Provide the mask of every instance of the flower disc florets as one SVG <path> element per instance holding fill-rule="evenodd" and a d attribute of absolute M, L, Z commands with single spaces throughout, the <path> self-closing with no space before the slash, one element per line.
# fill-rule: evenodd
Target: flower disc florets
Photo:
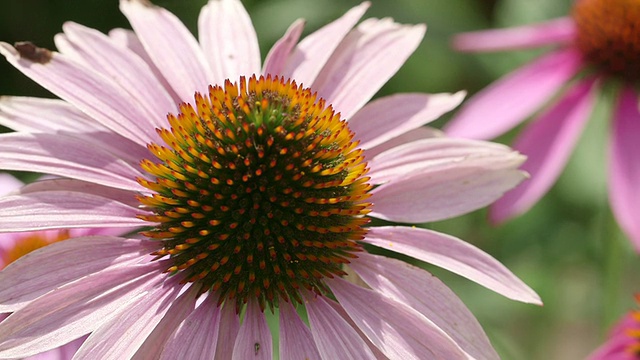
<path fill-rule="evenodd" d="M 578 0 L 574 6 L 572 14 L 578 28 L 577 45 L 587 60 L 609 74 L 620 77 L 625 80 L 640 81 L 640 1 L 636 0 Z"/>
<path fill-rule="evenodd" d="M 145 160 L 140 164 L 156 181 L 139 179 L 140 183 L 155 193 L 138 199 L 156 215 L 139 215 L 146 220 L 157 224 L 143 235 L 163 241 L 164 246 L 156 255 L 172 257 L 173 266 L 166 270 L 171 273 L 182 272 L 187 282 L 199 282 L 204 290 L 211 289 L 219 294 L 220 302 L 234 299 L 239 307 L 251 297 L 256 297 L 264 309 L 265 303 L 273 307 L 279 299 L 301 301 L 298 291 L 301 287 L 317 292 L 326 292 L 323 278 L 344 275 L 342 268 L 360 249 L 357 241 L 363 238 L 370 204 L 366 202 L 371 188 L 365 175 L 368 170 L 362 154 L 345 122 L 315 94 L 291 81 L 269 77 L 251 78 L 247 82 L 243 77 L 236 85 L 227 80 L 224 87 L 210 86 L 208 98 L 196 93 L 194 106 L 182 104 L 178 116 L 167 116 L 171 129 L 157 130 L 167 146 L 151 144 L 147 147 L 161 162 Z"/>

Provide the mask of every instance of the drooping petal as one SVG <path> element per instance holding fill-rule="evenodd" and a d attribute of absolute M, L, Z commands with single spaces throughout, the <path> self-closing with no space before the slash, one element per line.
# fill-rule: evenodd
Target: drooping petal
<path fill-rule="evenodd" d="M 378 184 L 394 180 L 408 173 L 424 168 L 431 168 L 448 164 L 455 166 L 455 164 L 473 157 L 495 157 L 499 159 L 508 160 L 517 155 L 508 147 L 500 144 L 489 142 L 444 137 L 439 138 L 420 140 L 399 145 L 372 158 L 368 163 L 371 169 L 368 174 L 371 178 L 371 182 Z"/>
<path fill-rule="evenodd" d="M 445 131 L 449 136 L 482 139 L 491 139 L 509 130 L 529 116 L 546 102 L 579 71 L 583 64 L 581 55 L 573 49 L 555 51 L 536 60 L 501 78 L 471 98 L 445 127 Z"/>
<path fill-rule="evenodd" d="M 429 167 L 420 167 L 415 171 L 397 178 L 374 189 L 370 201 L 375 204 L 371 215 L 382 219 L 399 222 L 416 223 L 438 221 L 467 213 L 489 205 L 526 178 L 526 174 L 516 168 L 525 158 L 513 152 L 501 155 L 479 156 L 445 162 Z"/>
<path fill-rule="evenodd" d="M 456 273 L 492 290 L 508 298 L 526 303 L 541 304 L 540 299 L 537 294 L 499 262 L 483 251 L 455 237 L 429 230 L 420 228 L 397 226 L 387 226 L 383 227 L 371 227 L 363 241 L 399 253 L 430 263 Z"/>
<path fill-rule="evenodd" d="M 157 324 L 151 333 L 144 337 L 144 342 L 139 348 L 131 360 L 160 359 L 161 355 L 165 352 L 165 345 L 169 340 L 174 332 L 184 320 L 194 312 L 195 304 L 201 287 L 196 284 L 190 286 L 188 290 L 184 291 L 178 298 L 172 301 L 161 320 Z M 178 289 L 184 286 L 174 283 L 173 285 Z M 126 345 L 128 347 L 133 347 L 132 344 Z"/>
<path fill-rule="evenodd" d="M 206 58 L 209 64 L 213 74 L 212 84 L 222 85 L 225 79 L 231 79 L 232 82 L 237 80 L 240 76 L 248 77 L 254 74 L 259 74 L 261 60 L 257 36 L 248 14 L 239 0 L 210 0 L 202 9 L 198 21 L 199 40 Z"/>
<path fill-rule="evenodd" d="M 33 251 L 19 258 L 0 272 L 0 282 L 4 285 L 0 290 L 0 313 L 16 311 L 24 307 L 27 303 L 52 290 L 87 275 L 99 272 L 113 266 L 137 261 L 142 257 L 158 249 L 158 244 L 152 241 L 132 239 L 125 239 L 107 236 L 91 236 L 74 238 L 52 244 L 48 246 Z M 69 270 L 73 265 L 73 271 Z"/>
<path fill-rule="evenodd" d="M 366 343 L 358 334 L 325 300 L 322 296 L 315 296 L 312 294 L 307 294 L 305 304 L 307 311 L 312 333 L 317 347 L 322 359 L 340 359 L 369 360 L 374 358 L 374 356 Z"/>
<path fill-rule="evenodd" d="M 422 359 L 426 358 L 443 359 L 464 359 L 465 356 L 457 345 L 440 329 L 425 317 L 405 304 L 375 292 L 350 283 L 340 278 L 336 278 L 327 282 L 336 298 L 356 324 L 371 341 L 387 356 L 392 359 Z"/>
<path fill-rule="evenodd" d="M 616 111 L 614 117 L 609 153 L 609 193 L 612 210 L 617 221 L 622 229 L 630 238 L 636 250 L 640 253 L 640 225 L 638 221 L 640 214 L 640 192 L 639 188 L 640 180 L 640 145 L 638 141 L 640 137 L 640 113 L 638 109 L 638 95 L 631 87 L 625 87 L 620 93 Z"/>
<path fill-rule="evenodd" d="M 68 191 L 44 191 L 22 195 L 12 195 L 0 198 L 0 232 L 13 232 L 68 228 L 107 227 L 135 227 L 148 226 L 149 223 L 136 217 L 141 211 L 128 205 L 100 196 Z"/>
<path fill-rule="evenodd" d="M 305 23 L 304 19 L 298 19 L 289 27 L 283 37 L 276 42 L 270 50 L 265 59 L 262 74 L 267 75 L 267 74 L 278 75 L 282 74 L 289 58 L 302 33 Z"/>
<path fill-rule="evenodd" d="M 216 353 L 214 359 L 218 359 L 225 360 L 232 359 L 234 346 L 240 329 L 240 321 L 239 314 L 236 313 L 235 305 L 231 304 L 227 304 L 222 306 L 221 310 L 220 329 L 217 340 Z"/>
<path fill-rule="evenodd" d="M 353 261 L 350 265 L 367 284 L 376 291 L 395 300 L 411 307 L 430 320 L 456 342 L 459 347 L 471 357 L 477 359 L 499 359 L 498 355 L 490 344 L 489 340 L 474 316 L 454 293 L 438 279 L 424 270 L 401 261 L 387 257 L 374 255 L 363 252 L 358 254 L 358 261 Z"/>
<path fill-rule="evenodd" d="M 193 298 L 183 296 L 181 301 L 176 299 L 180 292 L 181 286 L 177 286 L 179 281 L 174 277 L 166 281 L 149 287 L 142 298 L 128 306 L 125 311 L 113 316 L 94 330 L 73 358 L 80 360 L 105 359 L 131 359 L 140 347 L 153 331 L 169 310 L 173 308 L 173 304 L 184 302 L 183 305 L 188 306 L 185 302 L 192 302 Z M 155 346 L 163 346 L 161 342 Z M 165 277 L 165 274 L 158 274 Z"/>
<path fill-rule="evenodd" d="M 311 86 L 323 98 L 346 119 L 350 118 L 371 99 L 374 94 L 393 76 L 415 50 L 424 36 L 426 29 L 426 25 L 402 25 L 394 22 L 390 19 L 375 19 L 371 18 L 364 21 L 345 37 Z"/>
<path fill-rule="evenodd" d="M 169 360 L 180 359 L 187 360 L 214 359 L 220 327 L 220 309 L 216 303 L 218 298 L 210 293 L 205 300 L 184 320 L 176 330 L 165 346 L 160 358 L 162 360 Z M 226 327 L 223 331 L 227 331 Z"/>
<path fill-rule="evenodd" d="M 208 90 L 208 85 L 214 81 L 205 57 L 197 41 L 189 31 L 175 15 L 164 9 L 142 0 L 120 0 L 120 9 L 127 18 L 146 51 L 180 98 L 184 101 L 189 101 L 193 98 L 196 91 L 206 94 Z"/>
<path fill-rule="evenodd" d="M 492 221 L 501 222 L 527 211 L 544 195 L 555 182 L 565 166 L 590 115 L 595 101 L 593 87 L 594 81 L 583 81 L 572 89 L 555 105 L 530 124 L 527 128 L 523 130 L 515 141 L 513 147 L 527 156 L 527 160 L 521 168 L 530 174 L 531 178 L 516 188 L 508 192 L 492 206 L 490 214 Z"/>
<path fill-rule="evenodd" d="M 25 185 L 18 190 L 11 193 L 11 195 L 22 195 L 50 191 L 59 191 L 76 192 L 94 195 L 113 200 L 133 207 L 137 207 L 141 203 L 135 198 L 135 194 L 130 191 L 108 187 L 89 182 L 72 179 L 60 178 L 38 180 Z"/>
<path fill-rule="evenodd" d="M 280 331 L 279 342 L 280 360 L 295 360 L 300 359 L 317 360 L 321 359 L 309 328 L 300 318 L 292 304 L 288 302 L 281 301 L 279 307 Z"/>
<path fill-rule="evenodd" d="M 398 94 L 380 98 L 368 103 L 348 120 L 349 128 L 356 134 L 355 139 L 360 141 L 359 148 L 368 149 L 428 123 L 436 119 L 446 112 L 450 111 L 461 103 L 464 97 L 464 91 L 453 94 L 444 93 L 440 94 Z"/>
<path fill-rule="evenodd" d="M 114 154 L 98 147 L 88 139 L 84 140 L 61 134 L 55 134 L 37 133 L 33 134 L 23 133 L 8 133 L 0 135 L 0 168 L 7 170 L 18 170 L 45 173 L 83 180 L 121 189 L 135 191 L 147 191 L 134 179 L 144 176 L 137 169 Z"/>
<path fill-rule="evenodd" d="M 165 118 L 167 113 L 176 111 L 177 107 L 173 100 L 165 90 L 146 63 L 130 50 L 116 45 L 108 36 L 97 31 L 72 22 L 68 22 L 63 25 L 64 34 L 70 43 L 72 50 L 84 64 L 115 81 L 126 94 L 147 112 L 150 123 L 155 127 L 165 126 Z"/>
<path fill-rule="evenodd" d="M 385 151 L 410 142 L 432 138 L 444 137 L 444 133 L 437 129 L 429 127 L 420 127 L 407 132 L 372 148 L 366 149 L 365 154 L 366 158 L 370 159 Z"/>
<path fill-rule="evenodd" d="M 27 76 L 62 99 L 66 100 L 80 110 L 106 127 L 144 147 L 149 141 L 159 139 L 154 130 L 153 124 L 128 96 L 122 92 L 120 87 L 108 78 L 68 58 L 61 54 L 23 44 L 23 54 L 29 51 L 44 52 L 47 57 L 42 59 L 31 59 L 22 56 L 18 50 L 9 44 L 0 42 L 0 53 L 5 56 L 10 63 Z"/>
<path fill-rule="evenodd" d="M 574 20 L 568 17 L 564 17 L 544 22 L 522 26 L 503 29 L 496 29 L 458 34 L 454 37 L 453 46 L 456 50 L 471 52 L 484 52 L 506 50 L 532 48 L 547 45 L 570 42 L 576 36 L 576 26 Z"/>
<path fill-rule="evenodd" d="M 158 261 L 141 265 L 131 265 L 113 268 L 86 276 L 79 280 L 56 289 L 43 296 L 38 298 L 11 315 L 0 324 L 0 356 L 7 358 L 21 358 L 57 347 L 95 330 L 121 312 L 130 310 L 130 306 L 139 301 L 141 297 L 161 279 L 167 278 L 161 272 L 166 265 Z"/>
<path fill-rule="evenodd" d="M 272 337 L 264 314 L 260 309 L 258 302 L 255 299 L 248 302 L 244 319 L 237 336 L 234 347 L 232 359 L 236 360 L 253 359 L 258 359 L 271 360 L 273 352 Z"/>
<path fill-rule="evenodd" d="M 370 2 L 364 2 L 357 6 L 351 9 L 340 18 L 328 24 L 304 38 L 296 47 L 286 65 L 283 74 L 286 77 L 294 79 L 300 84 L 304 84 L 308 87 L 313 83 L 320 72 L 345 36 L 356 24 L 370 6 Z"/>

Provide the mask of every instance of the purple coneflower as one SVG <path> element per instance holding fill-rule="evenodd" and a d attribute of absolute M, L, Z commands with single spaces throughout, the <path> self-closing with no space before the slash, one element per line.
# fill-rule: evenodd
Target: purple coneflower
<path fill-rule="evenodd" d="M 514 142 L 514 148 L 527 155 L 528 159 L 523 168 L 531 174 L 531 179 L 507 194 L 491 207 L 492 220 L 499 222 L 526 211 L 546 193 L 556 180 L 564 167 L 592 111 L 596 96 L 604 83 L 610 80 L 617 84 L 617 103 L 612 119 L 609 152 L 609 197 L 614 214 L 621 227 L 631 239 L 636 249 L 640 252 L 640 224 L 637 220 L 640 215 L 640 149 L 638 142 L 640 135 L 640 117 L 637 86 L 640 79 L 640 2 L 627 0 L 577 0 L 569 17 L 512 29 L 485 31 L 459 35 L 455 40 L 455 47 L 464 51 L 496 51 L 559 44 L 557 49 L 504 77 L 473 97 L 445 129 L 449 136 L 488 139 L 502 134 L 518 124 L 556 96 L 557 100 L 529 124 Z"/>
<path fill-rule="evenodd" d="M 635 360 L 640 359 L 640 310 L 633 310 L 624 315 L 611 331 L 608 340 L 588 357 L 588 360 Z M 636 301 L 640 305 L 640 295 L 636 295 Z"/>
<path fill-rule="evenodd" d="M 423 269 L 371 252 L 382 248 L 448 269 L 512 299 L 539 304 L 538 296 L 491 256 L 457 238 L 411 226 L 372 226 L 371 219 L 418 224 L 448 218 L 486 206 L 526 177 L 518 168 L 524 157 L 504 146 L 477 141 L 449 139 L 420 127 L 459 104 L 462 94 L 399 94 L 367 102 L 418 46 L 426 27 L 401 25 L 389 19 L 368 19 L 356 25 L 369 4 L 358 5 L 340 18 L 299 41 L 304 21 L 296 21 L 270 51 L 261 70 L 255 30 L 239 0 L 210 1 L 200 12 L 198 41 L 174 15 L 147 2 L 122 0 L 120 6 L 136 32 L 116 28 L 107 35 L 71 22 L 55 37 L 59 53 L 27 43 L 0 44 L 0 51 L 14 66 L 63 100 L 5 97 L 0 101 L 0 122 L 18 132 L 0 135 L 0 168 L 49 173 L 63 178 L 38 182 L 0 200 L 0 229 L 7 232 L 80 227 L 139 227 L 140 235 L 128 237 L 100 236 L 74 238 L 34 251 L 0 272 L 0 311 L 14 313 L 0 325 L 0 358 L 22 357 L 45 351 L 89 333 L 76 359 L 272 359 L 274 346 L 265 313 L 279 314 L 279 359 L 462 358 L 498 358 L 476 319 L 449 289 Z"/>

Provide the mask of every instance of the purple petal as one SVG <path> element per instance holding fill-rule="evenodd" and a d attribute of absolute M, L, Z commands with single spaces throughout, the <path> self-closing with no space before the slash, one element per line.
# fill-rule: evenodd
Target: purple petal
<path fill-rule="evenodd" d="M 279 346 L 280 354 L 280 360 L 296 360 L 300 359 L 317 360 L 321 359 L 309 327 L 301 320 L 292 304 L 288 302 L 281 301 L 279 306 L 280 326 Z"/>
<path fill-rule="evenodd" d="M 590 115 L 595 101 L 593 88 L 594 80 L 581 82 L 567 93 L 559 102 L 531 123 L 520 135 L 515 141 L 513 147 L 527 156 L 527 160 L 521 168 L 531 174 L 531 179 L 507 193 L 492 206 L 490 215 L 493 222 L 501 222 L 525 212 L 533 206 L 549 189 L 553 185 L 565 166 Z"/>
<path fill-rule="evenodd" d="M 106 359 L 131 359 L 136 352 L 170 310 L 178 311 L 170 305 L 175 304 L 181 304 L 188 307 L 193 301 L 183 296 L 182 301 L 176 300 L 182 287 L 175 277 L 162 283 L 149 287 L 142 297 L 137 299 L 127 306 L 125 310 L 112 316 L 93 331 L 74 357 L 79 360 Z M 156 343 L 155 347 L 160 347 L 163 343 Z M 166 278 L 167 274 L 157 274 Z M 148 359 L 153 357 L 144 356 Z"/>
<path fill-rule="evenodd" d="M 284 36 L 276 42 L 270 50 L 265 59 L 262 74 L 267 74 L 278 75 L 282 74 L 289 58 L 302 33 L 305 23 L 303 19 L 298 19 L 288 28 Z"/>
<path fill-rule="evenodd" d="M 522 26 L 503 29 L 496 29 L 459 34 L 455 36 L 453 43 L 453 47 L 459 51 L 478 52 L 483 52 L 531 48 L 546 45 L 561 43 L 567 43 L 573 40 L 576 34 L 576 26 L 574 20 L 568 17 L 564 17 L 544 22 Z"/>
<path fill-rule="evenodd" d="M 195 38 L 175 15 L 164 9 L 142 0 L 120 0 L 120 9 L 127 18 L 150 57 L 171 85 L 182 101 L 189 101 L 193 98 L 196 91 L 204 94 L 208 93 L 208 85 L 214 81 L 208 66 L 206 59 Z"/>
<path fill-rule="evenodd" d="M 148 226 L 149 223 L 135 216 L 143 211 L 124 204 L 104 197 L 76 192 L 64 191 L 45 191 L 20 195 L 13 195 L 0 198 L 0 232 L 10 232 L 44 230 L 48 229 L 100 227 L 135 227 Z"/>
<path fill-rule="evenodd" d="M 224 331 L 219 331 L 217 340 L 216 353 L 214 359 L 232 359 L 234 346 L 240 329 L 240 323 L 239 314 L 236 313 L 234 304 L 222 305 L 221 311 L 220 328 Z"/>
<path fill-rule="evenodd" d="M 135 101 L 138 106 L 146 111 L 148 120 L 153 128 L 166 126 L 165 118 L 167 113 L 176 111 L 178 107 L 155 76 L 147 64 L 134 53 L 128 49 L 118 46 L 107 36 L 97 31 L 72 22 L 68 22 L 63 25 L 64 34 L 68 40 L 72 50 L 82 63 L 115 81 L 130 98 Z"/>
<path fill-rule="evenodd" d="M 134 265 L 118 266 L 86 276 L 79 280 L 58 288 L 35 300 L 11 315 L 0 324 L 0 356 L 7 358 L 19 358 L 28 356 L 57 347 L 97 329 L 123 311 L 128 311 L 130 306 L 157 283 L 166 278 L 166 275 L 161 273 L 166 264 L 154 262 L 143 265 Z"/>
<path fill-rule="evenodd" d="M 444 133 L 434 128 L 428 127 L 419 127 L 385 142 L 370 149 L 366 149 L 365 154 L 366 158 L 370 159 L 385 151 L 410 142 L 432 138 L 444 137 Z"/>
<path fill-rule="evenodd" d="M 97 147 L 95 143 L 66 135 L 38 133 L 34 134 L 22 133 L 8 133 L 0 135 L 0 168 L 8 170 L 18 170 L 44 173 L 73 178 L 111 187 L 139 192 L 148 191 L 136 181 L 136 177 L 143 177 L 142 173 L 132 166 L 109 151 Z"/>
<path fill-rule="evenodd" d="M 640 145 L 638 141 L 640 137 L 640 113 L 638 109 L 638 93 L 630 87 L 625 87 L 619 95 L 619 100 L 614 117 L 609 153 L 609 193 L 612 210 L 617 221 L 623 230 L 630 238 L 636 250 L 640 253 L 640 224 L 638 220 L 640 216 L 640 191 L 638 187 L 640 183 Z"/>
<path fill-rule="evenodd" d="M 6 43 L 0 43 L 0 51 L 10 63 L 27 76 L 59 97 L 67 101 L 81 111 L 106 127 L 144 147 L 151 140 L 159 139 L 152 125 L 145 116 L 147 116 L 122 90 L 117 84 L 106 77 L 66 57 L 62 54 L 51 52 L 49 58 L 40 62 L 32 61 L 21 56 L 18 50 Z M 35 49 L 42 51 L 49 50 Z"/>
<path fill-rule="evenodd" d="M 374 358 L 374 356 L 366 343 L 358 334 L 327 302 L 323 296 L 316 296 L 307 294 L 305 304 L 307 311 L 312 333 L 322 359 L 351 359 L 356 360 L 360 359 L 367 360 Z"/>
<path fill-rule="evenodd" d="M 250 76 L 254 74 L 259 74 L 261 60 L 257 37 L 250 18 L 248 14 L 239 0 L 214 0 L 207 3 L 202 9 L 198 21 L 198 30 L 200 43 L 213 73 L 212 83 L 222 85 L 225 79 L 229 79 L 233 82 L 238 80 L 240 76 Z"/>
<path fill-rule="evenodd" d="M 376 291 L 394 300 L 405 304 L 414 309 L 431 321 L 456 342 L 458 346 L 472 358 L 479 359 L 495 359 L 499 358 L 477 320 L 457 296 L 445 285 L 438 279 L 426 271 L 399 260 L 370 254 L 364 252 L 358 254 L 358 261 L 353 261 L 350 265 L 364 281 Z"/>
<path fill-rule="evenodd" d="M 363 241 L 399 253 L 430 263 L 456 273 L 492 290 L 508 298 L 526 303 L 541 304 L 538 295 L 499 262 L 481 250 L 461 240 L 451 236 L 428 230 L 414 227 L 389 226 L 387 227 L 371 227 Z"/>
<path fill-rule="evenodd" d="M 339 302 L 363 333 L 388 357 L 394 359 L 419 359 L 423 358 L 444 359 L 464 359 L 464 355 L 457 345 L 440 329 L 429 320 L 407 305 L 375 292 L 350 283 L 339 278 L 327 282 Z"/>
<path fill-rule="evenodd" d="M 526 178 L 526 174 L 516 168 L 525 159 L 516 152 L 501 154 L 492 154 L 488 156 L 476 156 L 463 159 L 446 161 L 430 167 L 418 166 L 416 171 L 401 175 L 391 182 L 382 185 L 373 190 L 370 200 L 374 205 L 372 216 L 390 221 L 414 223 L 437 221 L 461 215 L 489 205 Z"/>
<path fill-rule="evenodd" d="M 450 111 L 461 103 L 464 97 L 464 91 L 453 94 L 398 94 L 380 98 L 368 103 L 348 120 L 348 127 L 356 134 L 355 139 L 360 141 L 360 147 L 366 149 L 371 148 L 428 123 L 438 118 L 443 114 Z"/>
<path fill-rule="evenodd" d="M 273 352 L 272 345 L 272 336 L 264 314 L 261 310 L 256 299 L 248 301 L 244 319 L 237 336 L 234 347 L 232 359 L 236 360 L 253 359 L 258 359 L 271 360 Z"/>
<path fill-rule="evenodd" d="M 313 83 L 318 75 L 338 46 L 347 34 L 356 24 L 370 6 L 370 2 L 364 2 L 359 5 L 351 9 L 340 18 L 328 24 L 304 38 L 296 47 L 286 65 L 283 75 L 296 80 L 300 84 L 304 84 L 308 87 Z"/>
<path fill-rule="evenodd" d="M 545 103 L 583 67 L 581 55 L 573 49 L 555 51 L 536 60 L 501 78 L 471 98 L 445 127 L 445 131 L 449 136 L 482 139 L 491 139 L 509 130 L 522 121 Z"/>
<path fill-rule="evenodd" d="M 205 300 L 185 319 L 175 331 L 165 346 L 160 358 L 162 360 L 171 360 L 180 359 L 187 360 L 214 359 L 220 326 L 220 308 L 216 305 L 217 297 L 209 294 Z"/>
<path fill-rule="evenodd" d="M 395 23 L 390 19 L 367 19 L 345 37 L 313 83 L 311 88 L 317 91 L 319 96 L 327 100 L 336 111 L 340 112 L 343 118 L 349 119 L 370 100 L 373 95 L 395 74 L 417 47 L 422 39 L 427 27 L 423 25 L 403 25 Z"/>
<path fill-rule="evenodd" d="M 10 195 L 24 195 L 34 193 L 49 191 L 68 191 L 89 194 L 113 200 L 136 208 L 140 205 L 139 201 L 135 198 L 135 194 L 130 191 L 113 188 L 73 179 L 56 178 L 54 179 L 38 180 L 25 185 L 17 191 Z"/>
<path fill-rule="evenodd" d="M 52 244 L 48 246 L 35 250 L 19 258 L 0 272 L 0 282 L 4 285 L 0 290 L 0 313 L 19 310 L 31 301 L 52 290 L 87 275 L 99 272 L 113 266 L 134 262 L 158 249 L 158 244 L 152 241 L 119 238 L 107 236 L 93 236 L 73 238 Z"/>

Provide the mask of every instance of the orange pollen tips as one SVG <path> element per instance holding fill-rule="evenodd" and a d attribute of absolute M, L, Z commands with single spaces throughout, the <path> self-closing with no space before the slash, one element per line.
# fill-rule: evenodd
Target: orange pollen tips
<path fill-rule="evenodd" d="M 168 115 L 170 129 L 157 130 L 166 145 L 149 144 L 148 148 L 159 161 L 144 160 L 140 164 L 155 180 L 138 179 L 140 183 L 154 193 L 149 196 L 140 196 L 139 201 L 153 213 L 138 216 L 155 224 L 144 235 L 162 241 L 165 246 L 155 255 L 171 257 L 173 265 L 166 270 L 170 273 L 182 272 L 188 282 L 199 282 L 204 288 L 219 293 L 220 301 L 235 301 L 239 308 L 251 297 L 257 298 L 263 308 L 268 304 L 272 309 L 280 299 L 302 302 L 298 289 L 303 288 L 320 293 L 328 291 L 323 278 L 345 275 L 341 265 L 349 262 L 361 249 L 358 243 L 364 236 L 371 204 L 366 202 L 371 188 L 363 155 L 345 121 L 312 92 L 289 80 L 253 76 L 248 81 L 241 77 L 239 83 L 225 82 L 224 87 L 210 86 L 208 96 L 195 95 L 195 107 L 182 103 L 178 116 Z"/>
<path fill-rule="evenodd" d="M 636 81 L 640 80 L 640 0 L 578 0 L 574 6 L 572 14 L 578 28 L 577 45 L 588 61 L 610 75 L 620 77 L 625 80 Z"/>
<path fill-rule="evenodd" d="M 45 246 L 58 241 L 62 241 L 68 239 L 70 235 L 68 230 L 51 230 L 49 231 L 38 231 L 15 235 L 14 244 L 0 255 L 0 269 L 7 266 L 14 261 L 31 252 Z"/>
<path fill-rule="evenodd" d="M 640 310 L 633 310 L 630 314 L 632 321 L 629 322 L 629 326 L 624 330 L 626 334 L 631 340 L 628 344 L 626 350 L 629 353 L 635 356 L 636 359 L 640 359 Z M 640 307 L 640 293 L 635 295 L 636 302 Z"/>

